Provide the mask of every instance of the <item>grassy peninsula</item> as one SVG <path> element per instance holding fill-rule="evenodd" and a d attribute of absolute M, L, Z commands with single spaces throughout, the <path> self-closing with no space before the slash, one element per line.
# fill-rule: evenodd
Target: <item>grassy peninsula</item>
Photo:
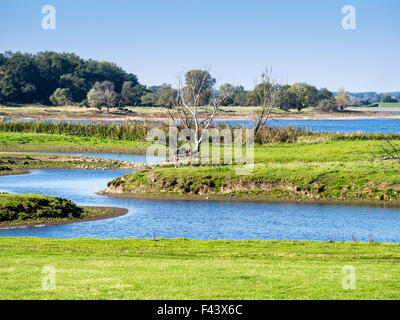
<path fill-rule="evenodd" d="M 137 197 L 152 197 L 174 199 L 178 198 L 195 199 L 220 199 L 224 200 L 235 199 L 264 200 L 355 201 L 398 203 L 400 199 L 400 164 L 398 160 L 375 160 L 372 154 L 379 154 L 383 151 L 379 146 L 385 143 L 386 136 L 372 135 L 327 135 L 318 137 L 316 141 L 263 145 L 258 145 L 255 149 L 255 163 L 253 171 L 250 175 L 240 176 L 235 172 L 238 166 L 232 165 L 209 167 L 183 166 L 177 167 L 162 167 L 129 174 L 111 181 L 106 193 Z M 392 136 L 392 144 L 399 146 L 400 142 L 399 136 Z"/>
<path fill-rule="evenodd" d="M 61 198 L 39 195 L 23 195 L 2 193 L 0 196 L 0 228 L 17 227 L 35 225 L 46 225 L 70 223 L 109 218 L 125 214 L 127 210 L 116 208 L 94 207 L 79 207 L 69 200 Z"/>

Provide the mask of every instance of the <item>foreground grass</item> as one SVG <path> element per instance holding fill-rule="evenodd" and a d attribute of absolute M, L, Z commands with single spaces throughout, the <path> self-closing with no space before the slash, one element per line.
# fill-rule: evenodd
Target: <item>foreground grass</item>
<path fill-rule="evenodd" d="M 85 239 L 65 240 L 26 238 L 0 238 L 0 279 L 0 299 L 398 299 L 400 286 L 400 275 L 397 268 L 400 257 L 400 246 L 385 244 L 297 242 L 279 241 L 201 241 L 179 240 L 94 240 Z M 50 265 L 56 269 L 56 291 L 43 291 L 41 285 L 43 277 L 42 268 Z M 354 266 L 356 273 L 356 290 L 345 291 L 342 286 L 342 268 L 346 265 Z"/>

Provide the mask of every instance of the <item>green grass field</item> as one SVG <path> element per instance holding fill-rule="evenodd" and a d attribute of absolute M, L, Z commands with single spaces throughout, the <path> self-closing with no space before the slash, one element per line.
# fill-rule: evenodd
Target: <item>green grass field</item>
<path fill-rule="evenodd" d="M 64 240 L 25 238 L 0 238 L 0 299 L 399 299 L 400 275 L 397 268 L 400 257 L 400 245 L 360 243 L 337 243 L 274 241 L 211 241 L 171 240 L 105 240 L 83 239 Z M 219 167 L 164 167 L 136 173 L 113 181 L 131 194 L 141 190 L 150 195 L 164 196 L 185 194 L 190 198 L 210 196 L 231 198 L 372 201 L 377 201 L 383 204 L 398 203 L 400 199 L 400 165 L 398 161 L 371 161 L 371 153 L 379 154 L 383 150 L 378 146 L 386 144 L 382 135 L 348 135 L 321 134 L 299 136 L 296 143 L 277 143 L 255 147 L 255 168 L 250 176 L 237 176 L 234 165 Z M 0 132 L 0 150 L 12 151 L 115 152 L 135 153 L 147 150 L 148 142 L 107 139 L 69 135 Z M 52 291 L 42 290 L 42 280 L 47 275 L 41 272 L 46 265 L 56 269 L 56 289 Z M 343 266 L 354 266 L 356 274 L 356 290 L 343 290 Z M 394 145 L 400 146 L 399 136 L 390 136 Z"/>
<path fill-rule="evenodd" d="M 400 109 L 400 103 L 380 103 L 378 104 L 382 107 L 380 108 L 387 108 Z"/>
<path fill-rule="evenodd" d="M 400 275 L 398 268 L 400 253 L 400 245 L 355 243 L 330 243 L 275 241 L 206 241 L 172 240 L 94 240 L 85 239 L 64 240 L 25 238 L 0 238 L 0 299 L 399 299 Z M 47 275 L 41 273 L 44 266 L 53 266 L 56 271 L 56 290 L 48 291 L 42 289 L 42 280 Z M 356 275 L 356 290 L 343 290 L 343 266 L 354 266 Z"/>

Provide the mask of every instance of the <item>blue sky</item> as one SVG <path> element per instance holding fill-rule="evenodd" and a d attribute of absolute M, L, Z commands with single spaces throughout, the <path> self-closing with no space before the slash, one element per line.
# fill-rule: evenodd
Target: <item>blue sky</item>
<path fill-rule="evenodd" d="M 0 51 L 10 50 L 35 53 L 39 51 L 50 50 L 61 52 L 73 52 L 83 57 L 115 62 L 126 70 L 138 75 L 140 81 L 147 85 L 166 83 L 176 84 L 178 76 L 188 69 L 209 67 L 219 83 L 229 82 L 252 88 L 258 76 L 266 66 L 272 66 L 276 78 L 281 82 L 305 81 L 320 87 L 336 90 L 341 86 L 352 91 L 400 91 L 400 1 L 396 0 L 243 0 L 109 0 L 0 0 Z M 342 15 L 341 10 L 344 5 L 353 5 L 357 11 L 357 30 L 344 30 L 341 25 Z M 57 11 L 56 30 L 45 30 L 41 28 L 42 7 L 49 4 L 54 5 Z"/>

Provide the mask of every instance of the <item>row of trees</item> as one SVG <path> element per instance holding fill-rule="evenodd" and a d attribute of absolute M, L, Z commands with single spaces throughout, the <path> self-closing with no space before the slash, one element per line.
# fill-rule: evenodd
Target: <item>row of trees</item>
<path fill-rule="evenodd" d="M 355 100 L 354 103 L 355 105 L 364 106 L 368 106 L 373 104 L 386 103 L 395 103 L 400 102 L 400 96 L 393 96 L 386 94 L 377 94 L 372 98 L 368 98 L 368 97 L 360 99 Z"/>
<path fill-rule="evenodd" d="M 306 83 L 296 83 L 292 85 L 286 85 L 272 84 L 274 99 L 274 107 L 283 110 L 287 111 L 292 109 L 300 111 L 305 108 L 310 107 L 317 107 L 324 111 L 331 111 L 343 109 L 350 103 L 350 98 L 342 87 L 336 97 L 332 92 L 325 88 L 319 90 L 315 87 Z M 262 102 L 261 93 L 265 88 L 263 83 L 257 84 L 253 91 L 247 91 L 241 86 L 235 86 L 226 82 L 213 92 L 217 95 L 229 97 L 224 99 L 223 106 L 259 106 Z M 164 85 L 157 87 L 150 87 L 149 92 L 142 97 L 142 104 L 146 106 L 161 106 L 171 108 L 177 95 L 178 90 L 173 88 L 169 85 Z M 201 105 L 210 105 L 211 91 L 216 82 L 209 82 L 207 94 L 204 94 L 201 99 Z M 191 70 L 186 74 L 185 79 L 192 77 L 197 73 L 201 74 L 202 70 Z"/>
<path fill-rule="evenodd" d="M 180 94 L 188 94 L 190 83 L 194 79 L 203 79 L 201 94 L 196 102 L 199 106 L 210 105 L 214 96 L 227 97 L 221 101 L 221 106 L 260 106 L 262 102 L 262 93 L 265 89 L 264 83 L 258 83 L 252 91 L 246 91 L 243 86 L 237 86 L 227 83 L 215 89 L 216 81 L 207 70 L 191 70 L 186 73 L 182 90 L 174 88 L 166 83 L 160 86 L 146 87 L 140 84 L 136 76 L 126 72 L 113 63 L 82 59 L 75 54 L 48 52 L 41 52 L 36 55 L 6 52 L 0 55 L 0 103 L 7 104 L 38 103 L 61 105 L 79 104 L 84 106 L 109 109 L 116 106 L 156 106 L 172 108 Z M 269 83 L 275 107 L 284 110 L 294 109 L 299 111 L 308 107 L 318 107 L 325 112 L 343 108 L 350 102 L 343 88 L 336 96 L 327 89 L 319 89 L 306 83 L 296 83 L 292 85 L 282 85 L 273 82 Z"/>
<path fill-rule="evenodd" d="M 191 70 L 186 73 L 184 81 L 180 80 L 177 90 L 165 85 L 154 89 L 151 93 L 146 95 L 155 103 L 160 103 L 161 93 L 169 92 L 170 105 L 172 109 L 169 113 L 171 119 L 175 121 L 177 126 L 186 129 L 193 129 L 188 143 L 177 150 L 176 159 L 185 158 L 188 154 L 193 157 L 197 155 L 206 133 L 216 115 L 222 107 L 228 105 L 234 101 L 237 94 L 241 94 L 242 88 L 226 84 L 221 86 L 219 90 L 215 90 L 215 80 L 210 74 L 208 70 Z M 304 83 L 297 83 L 290 86 L 276 84 L 271 75 L 271 70 L 267 69 L 261 76 L 261 80 L 252 91 L 246 92 L 246 99 L 251 99 L 251 104 L 260 107 L 254 120 L 254 134 L 257 135 L 261 128 L 265 127 L 273 109 L 278 108 L 286 110 L 293 109 L 301 110 L 307 107 L 316 106 L 325 111 L 344 109 L 350 102 L 349 96 L 342 87 L 336 95 L 326 89 L 319 89 Z M 211 107 L 203 110 L 200 116 L 199 107 L 207 105 Z"/>

